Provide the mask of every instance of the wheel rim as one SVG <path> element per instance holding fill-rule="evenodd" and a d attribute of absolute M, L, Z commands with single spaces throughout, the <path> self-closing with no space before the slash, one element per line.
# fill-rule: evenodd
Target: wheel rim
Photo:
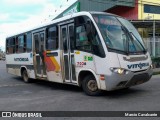
<path fill-rule="evenodd" d="M 95 80 L 90 80 L 87 85 L 88 89 L 93 92 L 97 91 L 98 87 L 97 88 L 97 84 Z"/>

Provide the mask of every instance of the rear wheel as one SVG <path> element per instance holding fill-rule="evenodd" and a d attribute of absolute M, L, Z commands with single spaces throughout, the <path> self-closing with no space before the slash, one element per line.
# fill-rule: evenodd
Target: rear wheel
<path fill-rule="evenodd" d="M 94 77 L 90 75 L 91 76 L 86 76 L 82 82 L 82 87 L 84 91 L 87 95 L 93 96 L 100 95 L 101 92 L 98 88 L 97 82 L 96 81 Z"/>
<path fill-rule="evenodd" d="M 22 76 L 23 80 L 25 83 L 29 83 L 30 81 L 29 76 L 28 78 L 28 74 L 26 70 L 23 70 L 22 72 Z"/>

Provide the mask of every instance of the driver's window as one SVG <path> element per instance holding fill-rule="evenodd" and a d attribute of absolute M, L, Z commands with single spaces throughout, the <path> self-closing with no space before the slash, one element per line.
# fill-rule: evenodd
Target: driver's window
<path fill-rule="evenodd" d="M 87 28 L 87 21 L 90 20 L 87 16 L 80 16 L 75 18 L 76 30 L 76 48 L 80 50 L 87 51 L 92 51 L 91 44 L 91 38 L 89 37 L 87 31 L 88 33 Z"/>
<path fill-rule="evenodd" d="M 101 57 L 105 57 L 104 49 L 103 48 L 98 34 L 95 27 L 89 17 L 85 16 L 80 16 L 75 18 L 75 22 L 76 28 L 75 26 L 76 32 L 76 49 L 88 52 L 90 52 L 96 55 Z"/>

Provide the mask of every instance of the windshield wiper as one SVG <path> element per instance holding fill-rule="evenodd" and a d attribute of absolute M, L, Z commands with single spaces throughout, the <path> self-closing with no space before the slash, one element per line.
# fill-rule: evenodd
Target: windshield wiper
<path fill-rule="evenodd" d="M 136 41 L 138 41 L 138 43 L 141 45 L 142 48 L 143 48 L 143 51 L 142 51 L 144 54 L 147 52 L 146 49 L 144 47 L 141 42 L 138 39 L 132 32 L 129 32 L 129 30 L 123 26 L 122 26 L 122 30 L 124 30 L 128 34 L 129 37 L 132 41 L 134 41 L 134 38 L 136 39 Z M 128 48 L 127 48 L 127 53 L 129 54 L 130 52 L 129 52 L 129 41 L 127 41 L 128 45 L 127 46 Z M 136 51 L 135 53 L 137 53 Z M 133 38 L 133 37 L 135 37 Z"/>
<path fill-rule="evenodd" d="M 126 35 L 127 40 L 126 41 L 126 54 L 129 55 L 129 37 L 130 39 L 129 34 L 129 32 L 122 24 L 121 28 Z"/>

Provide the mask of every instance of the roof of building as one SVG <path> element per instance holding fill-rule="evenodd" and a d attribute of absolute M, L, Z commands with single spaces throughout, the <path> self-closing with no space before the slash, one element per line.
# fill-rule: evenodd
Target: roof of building
<path fill-rule="evenodd" d="M 131 21 L 136 28 L 153 28 L 154 23 L 155 24 L 155 28 L 160 28 L 160 20 L 133 20 Z"/>

